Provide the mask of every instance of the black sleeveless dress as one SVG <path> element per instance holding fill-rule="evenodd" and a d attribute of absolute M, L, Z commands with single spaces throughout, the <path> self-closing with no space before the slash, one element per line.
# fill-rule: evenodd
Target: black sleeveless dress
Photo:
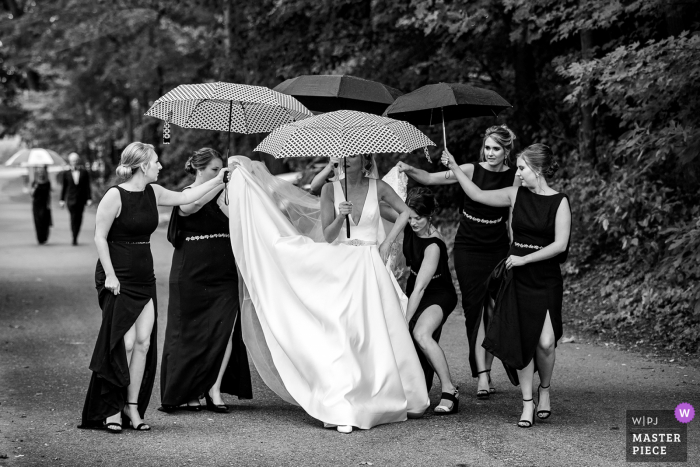
<path fill-rule="evenodd" d="M 34 182 L 33 186 L 34 190 L 32 197 L 32 208 L 38 244 L 43 244 L 48 240 L 50 229 L 52 225 L 52 218 L 50 204 L 51 183 L 48 181 L 42 183 Z"/>
<path fill-rule="evenodd" d="M 169 231 L 170 239 L 175 247 L 170 275 L 168 315 L 161 367 L 161 400 L 164 408 L 174 407 L 198 398 L 209 390 L 217 379 L 227 344 L 234 330 L 232 353 L 223 377 L 221 391 L 247 399 L 252 398 L 252 387 L 246 349 L 243 343 L 240 322 L 237 318 L 239 309 L 238 276 L 230 239 L 228 218 L 220 211 L 216 197 L 190 216 L 179 216 L 179 207 L 173 208 Z"/>
<path fill-rule="evenodd" d="M 510 242 L 507 227 L 509 207 L 492 207 L 474 201 L 462 192 L 463 198 L 460 211 L 461 219 L 455 238 L 453 255 L 456 274 L 462 295 L 462 302 L 469 346 L 469 360 L 472 376 L 476 377 L 478 371 L 475 358 L 475 346 L 479 325 L 482 317 L 483 305 L 486 292 L 485 282 L 498 263 L 507 256 Z M 481 190 L 494 190 L 513 186 L 516 171 L 512 168 L 502 172 L 493 172 L 483 168 L 479 163 L 475 163 L 472 180 Z"/>
<path fill-rule="evenodd" d="M 553 258 L 528 264 L 523 266 L 512 268 L 511 290 L 502 290 L 501 294 L 512 294 L 512 299 L 497 298 L 496 303 L 500 304 L 494 311 L 494 325 L 487 329 L 483 345 L 486 349 L 502 360 L 504 364 L 514 369 L 523 369 L 534 357 L 548 310 L 555 337 L 555 344 L 563 336 L 562 317 L 563 281 L 560 266 L 568 257 L 568 244 L 567 250 Z M 555 238 L 555 226 L 557 210 L 567 195 L 562 193 L 549 196 L 538 195 L 525 188 L 520 186 L 513 209 L 512 224 L 514 240 L 508 255 L 525 256 L 551 244 Z M 517 376 L 509 373 L 512 382 L 517 385 Z M 503 316 L 496 317 L 497 312 Z"/>
<path fill-rule="evenodd" d="M 442 322 L 433 333 L 433 339 L 439 343 L 442 328 L 449 315 L 457 305 L 458 298 L 452 281 L 452 277 L 449 269 L 447 247 L 441 239 L 432 237 L 422 238 L 415 234 L 410 225 L 406 225 L 404 230 L 403 253 L 405 257 L 407 266 L 410 270 L 410 275 L 407 281 L 406 294 L 410 297 L 414 289 L 416 278 L 422 264 L 426 248 L 433 244 L 439 245 L 440 253 L 439 262 L 435 274 L 427 286 L 416 311 L 409 322 L 409 332 L 412 334 L 417 322 L 424 310 L 433 305 L 439 305 L 443 314 Z M 433 367 L 414 339 L 414 343 L 426 380 L 426 385 L 429 391 L 432 385 L 434 373 Z"/>
<path fill-rule="evenodd" d="M 155 378 L 157 363 L 157 307 L 156 284 L 149 238 L 158 226 L 157 201 L 152 186 L 148 185 L 140 192 L 132 192 L 116 186 L 121 198 L 121 212 L 112 225 L 107 237 L 111 262 L 120 285 L 120 293 L 115 295 L 105 287 L 106 274 L 99 259 L 96 266 L 95 279 L 99 303 L 102 310 L 102 322 L 89 368 L 93 372 L 83 410 L 81 428 L 101 428 L 104 419 L 120 412 L 125 405 L 130 377 L 123 337 L 135 322 L 149 300 L 153 301 L 156 317 L 151 334 L 144 372 L 137 402 L 139 414 L 143 418 L 150 399 Z"/>

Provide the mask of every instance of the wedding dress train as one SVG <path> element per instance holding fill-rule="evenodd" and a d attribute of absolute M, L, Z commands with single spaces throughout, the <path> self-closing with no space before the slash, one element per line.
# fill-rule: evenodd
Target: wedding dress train
<path fill-rule="evenodd" d="M 375 180 L 370 180 L 370 189 L 358 224 L 351 223 L 351 239 L 346 238 L 344 229 L 335 244 L 324 242 L 320 228 L 318 199 L 271 176 L 264 165 L 236 155 L 230 159 L 229 167 L 234 168 L 229 185 L 229 211 L 231 242 L 242 279 L 242 321 L 244 340 L 257 370 L 266 384 L 284 400 L 300 406 L 313 417 L 327 424 L 352 426 L 367 429 L 380 424 L 403 421 L 410 415 L 420 416 L 430 404 L 422 371 L 405 319 L 406 298 L 380 257 L 377 246 L 384 236 L 379 213 Z M 335 187 L 337 204 L 343 195 L 339 185 Z"/>

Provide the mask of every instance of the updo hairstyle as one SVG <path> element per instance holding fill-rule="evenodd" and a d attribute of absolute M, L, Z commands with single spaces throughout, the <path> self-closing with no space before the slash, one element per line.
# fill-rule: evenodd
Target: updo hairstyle
<path fill-rule="evenodd" d="M 132 142 L 124 149 L 121 155 L 120 162 L 116 169 L 116 174 L 121 180 L 126 181 L 130 179 L 133 175 L 134 171 L 138 169 L 141 165 L 149 163 L 153 153 L 155 153 L 154 146 L 149 144 L 138 142 Z"/>
<path fill-rule="evenodd" d="M 559 165 L 554 158 L 553 152 L 549 146 L 537 143 L 529 146 L 519 154 L 535 173 L 543 176 L 547 178 L 551 177 L 558 170 Z"/>
<path fill-rule="evenodd" d="M 439 209 L 439 205 L 433 193 L 430 189 L 423 187 L 415 187 L 408 192 L 406 203 L 409 208 L 416 212 L 420 217 L 430 217 L 436 213 Z"/>
<path fill-rule="evenodd" d="M 514 147 L 514 141 L 517 139 L 513 131 L 508 128 L 504 123 L 503 125 L 490 127 L 486 130 L 482 141 L 482 145 L 480 153 L 480 162 L 486 162 L 485 149 L 485 143 L 487 138 L 491 138 L 504 149 L 505 153 L 504 163 L 508 166 L 514 166 L 514 160 L 511 155 Z"/>
<path fill-rule="evenodd" d="M 214 158 L 218 158 L 225 164 L 223 156 L 215 150 L 210 148 L 201 148 L 193 153 L 187 160 L 184 168 L 187 173 L 195 175 L 197 170 L 204 170 Z"/>

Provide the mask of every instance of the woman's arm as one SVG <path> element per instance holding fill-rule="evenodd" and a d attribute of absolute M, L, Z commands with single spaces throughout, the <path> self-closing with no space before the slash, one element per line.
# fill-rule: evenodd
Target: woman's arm
<path fill-rule="evenodd" d="M 384 202 L 379 203 L 380 210 L 380 214 L 382 218 L 394 224 L 399 217 L 399 213 L 394 210 L 391 206 Z"/>
<path fill-rule="evenodd" d="M 214 198 L 223 190 L 224 186 L 223 184 L 215 187 L 202 197 L 198 200 L 193 203 L 185 205 L 180 206 L 180 214 L 183 216 L 187 216 L 194 213 L 198 212 L 202 207 Z"/>
<path fill-rule="evenodd" d="M 391 208 L 399 214 L 391 231 L 387 234 L 386 238 L 379 248 L 382 259 L 385 263 L 389 256 L 391 245 L 404 229 L 408 221 L 409 213 L 409 208 L 404 202 L 388 184 L 381 180 L 377 180 L 377 189 L 380 206 L 382 201 L 386 202 Z"/>
<path fill-rule="evenodd" d="M 452 184 L 457 182 L 451 171 L 447 171 L 432 173 L 413 167 L 403 162 L 397 164 L 399 172 L 403 172 L 411 178 L 424 185 L 439 185 Z M 468 177 L 470 180 L 473 176 L 474 168 L 473 164 L 464 164 L 459 167 Z"/>
<path fill-rule="evenodd" d="M 555 241 L 541 249 L 522 257 L 513 255 L 509 256 L 506 262 L 507 269 L 535 262 L 546 260 L 554 257 L 566 251 L 570 235 L 571 223 L 571 213 L 568 201 L 565 197 L 558 208 L 555 220 Z"/>
<path fill-rule="evenodd" d="M 333 172 L 333 164 L 338 162 L 331 160 L 313 179 L 310 185 L 309 192 L 315 195 L 319 193 L 329 177 Z"/>
<path fill-rule="evenodd" d="M 517 188 L 513 187 L 509 187 L 497 190 L 482 190 L 477 186 L 460 170 L 453 157 L 449 151 L 445 149 L 442 155 L 442 163 L 451 169 L 457 180 L 465 192 L 472 200 L 489 206 L 500 207 L 511 206 L 517 192 Z"/>
<path fill-rule="evenodd" d="M 321 192 L 321 216 L 324 238 L 328 243 L 332 243 L 338 236 L 345 221 L 352 210 L 352 204 L 348 202 L 342 202 L 339 206 L 339 211 L 340 215 L 336 217 L 334 203 L 333 185 L 329 183 L 323 186 Z"/>
<path fill-rule="evenodd" d="M 181 192 L 172 191 L 164 188 L 156 184 L 152 184 L 158 205 L 163 206 L 180 206 L 190 204 L 196 201 L 218 186 L 223 184 L 223 176 L 228 172 L 228 168 L 222 168 L 216 177 L 200 185 Z"/>
<path fill-rule="evenodd" d="M 431 244 L 425 250 L 424 257 L 417 275 L 414 288 L 409 298 L 406 315 L 407 323 L 412 318 L 424 294 L 425 289 L 430 282 L 436 271 L 439 263 L 440 253 L 439 245 Z"/>
<path fill-rule="evenodd" d="M 105 194 L 98 206 L 96 214 L 96 222 L 94 239 L 99 258 L 106 275 L 105 288 L 111 290 L 116 296 L 120 291 L 120 285 L 113 268 L 110 255 L 107 241 L 107 237 L 111 227 L 121 208 L 121 199 L 117 189 L 109 189 Z"/>

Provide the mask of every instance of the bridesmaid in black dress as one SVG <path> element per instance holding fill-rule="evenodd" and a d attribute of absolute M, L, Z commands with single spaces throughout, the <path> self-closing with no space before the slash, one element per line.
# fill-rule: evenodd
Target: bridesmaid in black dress
<path fill-rule="evenodd" d="M 161 167 L 152 145 L 136 142 L 128 145 L 123 152 L 116 174 L 124 181 L 106 192 L 97 210 L 95 240 L 99 258 L 96 268 L 95 279 L 99 303 L 102 310 L 102 322 L 90 365 L 92 375 L 83 410 L 81 428 L 101 428 L 115 434 L 122 431 L 122 414 L 127 418 L 131 427 L 140 431 L 150 430 L 143 418 L 150 399 L 157 365 L 156 324 L 156 284 L 150 247 L 150 236 L 158 226 L 158 205 L 170 206 L 190 204 L 223 183 L 224 169 L 211 181 L 181 193 L 167 190 L 155 184 Z"/>
<path fill-rule="evenodd" d="M 460 223 L 455 237 L 453 254 L 455 271 L 460 287 L 469 347 L 469 360 L 472 377 L 478 377 L 476 398 L 487 399 L 495 390 L 491 385 L 490 374 L 493 356 L 482 347 L 485 326 L 489 313 L 484 314 L 483 305 L 486 292 L 485 284 L 486 280 L 497 264 L 507 256 L 510 242 L 507 225 L 509 217 L 509 207 L 495 207 L 475 201 L 460 192 Z M 506 125 L 489 127 L 483 138 L 479 163 L 462 164 L 460 168 L 481 190 L 493 190 L 513 186 L 519 186 L 520 182 L 515 176 L 514 162 L 511 158 L 515 137 Z M 456 183 L 457 179 L 448 171 L 429 173 L 399 162 L 399 169 L 420 183 L 426 185 L 438 185 Z"/>
<path fill-rule="evenodd" d="M 46 166 L 35 169 L 35 179 L 32 185 L 32 189 L 31 193 L 32 199 L 32 208 L 38 244 L 44 244 L 48 240 L 50 228 L 52 225 L 52 219 L 50 201 L 51 184 L 48 175 Z"/>
<path fill-rule="evenodd" d="M 432 191 L 426 188 L 414 188 L 408 194 L 406 204 L 410 208 L 409 223 L 404 229 L 403 252 L 410 271 L 406 291 L 409 298 L 406 317 L 426 379 L 426 387 L 431 388 L 434 372 L 438 374 L 442 388 L 441 403 L 433 410 L 436 415 L 454 414 L 458 412 L 458 389 L 452 382 L 448 365 L 443 351 L 438 343 L 443 325 L 457 303 L 457 296 L 449 270 L 447 248 L 437 229 L 431 225 L 431 218 L 438 208 Z"/>
<path fill-rule="evenodd" d="M 522 415 L 517 426 L 529 429 L 534 423 L 535 406 L 532 393 L 534 370 L 538 370 L 540 382 L 537 416 L 545 420 L 551 413 L 549 389 L 555 360 L 556 343 L 562 335 L 562 317 L 563 281 L 559 265 L 568 255 L 571 225 L 571 213 L 568 198 L 565 194 L 554 191 L 546 182 L 559 168 L 550 148 L 542 144 L 534 144 L 525 149 L 517 159 L 517 174 L 523 186 L 483 192 L 460 172 L 451 154 L 446 150 L 442 157 L 443 163 L 453 170 L 467 195 L 476 201 L 494 206 L 512 206 L 512 226 L 514 241 L 504 265 L 512 272 L 513 301 L 503 301 L 503 306 L 496 313 L 506 314 L 511 325 L 499 335 L 500 339 L 492 339 L 492 328 L 487 329 L 487 338 L 484 345 L 507 364 L 514 362 L 524 401 Z"/>
<path fill-rule="evenodd" d="M 162 411 L 171 411 L 184 403 L 187 410 L 200 410 L 199 396 L 204 394 L 209 411 L 227 412 L 228 408 L 222 400 L 221 391 L 248 399 L 253 396 L 246 350 L 242 340 L 240 322 L 237 318 L 239 309 L 238 277 L 229 234 L 229 221 L 216 202 L 224 186 L 218 186 L 194 203 L 173 208 L 169 230 L 169 239 L 175 248 L 173 256 L 170 278 L 168 317 L 161 367 L 161 389 Z M 185 165 L 186 172 L 196 175 L 196 180 L 187 190 L 199 186 L 216 177 L 224 165 L 224 158 L 213 149 L 203 148 L 193 154 Z"/>

